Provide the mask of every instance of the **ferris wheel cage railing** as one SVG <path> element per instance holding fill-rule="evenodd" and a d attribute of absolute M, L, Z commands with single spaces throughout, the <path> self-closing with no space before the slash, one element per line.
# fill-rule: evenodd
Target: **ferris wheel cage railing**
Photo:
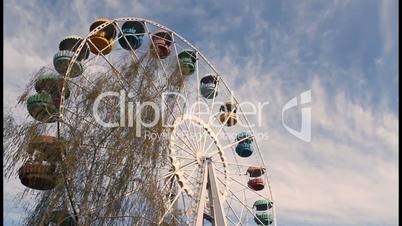
<path fill-rule="evenodd" d="M 109 25 L 117 22 L 136 21 L 140 21 L 148 23 L 165 30 L 170 32 L 177 37 L 186 44 L 195 50 L 197 53 L 213 71 L 216 75 L 219 81 L 225 86 L 227 90 L 231 91 L 227 83 L 223 80 L 221 75 L 218 71 L 202 53 L 202 52 L 183 37 L 174 31 L 167 27 L 156 22 L 147 19 L 134 17 L 124 17 L 111 20 L 102 24 L 91 31 L 87 35 L 80 44 L 76 50 L 65 73 L 61 93 L 61 97 L 59 109 L 59 120 L 62 121 L 63 120 L 65 93 L 66 80 L 69 79 L 70 72 L 73 64 L 77 59 L 79 55 L 81 50 L 87 43 L 88 38 L 96 33 L 105 27 Z M 237 108 L 243 117 L 242 118 L 246 121 L 248 130 L 249 130 L 255 141 L 255 145 L 260 158 L 262 162 L 266 167 L 266 164 L 263 157 L 254 132 L 250 125 L 249 120 L 245 117 L 243 112 L 240 106 L 239 107 L 239 102 L 232 92 L 230 91 L 231 97 L 238 106 Z M 273 217 L 274 225 L 277 226 L 275 204 L 273 197 L 272 190 L 268 173 L 265 176 L 269 190 L 270 195 L 271 199 L 274 204 L 272 208 L 273 208 Z"/>

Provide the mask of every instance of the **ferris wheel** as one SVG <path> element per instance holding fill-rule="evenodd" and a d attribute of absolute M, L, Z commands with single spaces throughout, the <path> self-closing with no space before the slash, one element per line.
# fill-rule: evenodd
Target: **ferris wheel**
<path fill-rule="evenodd" d="M 22 184 L 31 189 L 53 191 L 48 207 L 42 209 L 45 214 L 41 219 L 42 225 L 100 225 L 106 223 L 113 225 L 276 225 L 275 205 L 273 201 L 268 168 L 265 163 L 256 136 L 232 91 L 224 80 L 225 76 L 217 71 L 199 50 L 176 32 L 156 22 L 145 19 L 128 17 L 115 19 L 98 19 L 90 25 L 89 32 L 86 36 L 69 36 L 62 39 L 52 65 L 41 70 L 34 79 L 32 85 L 36 93 L 27 98 L 27 109 L 32 118 L 46 128 L 40 133 L 30 137 L 26 149 L 26 158 L 18 173 Z M 134 111 L 134 102 L 140 106 L 141 112 Z M 102 93 L 107 93 L 103 99 L 98 98 Z M 149 101 L 149 106 L 140 105 Z M 103 122 L 108 126 L 103 126 L 98 123 Z"/>

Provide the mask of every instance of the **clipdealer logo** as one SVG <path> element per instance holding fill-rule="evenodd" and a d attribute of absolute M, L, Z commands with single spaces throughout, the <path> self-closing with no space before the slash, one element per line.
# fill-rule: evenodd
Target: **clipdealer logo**
<path fill-rule="evenodd" d="M 213 109 L 216 105 L 220 106 L 225 103 L 216 101 L 214 106 L 210 106 L 203 102 L 197 102 L 189 105 L 188 101 L 182 94 L 173 92 L 166 92 L 162 94 L 161 103 L 159 104 L 150 101 L 142 102 L 135 102 L 125 101 L 133 96 L 130 92 L 127 96 L 125 90 L 120 90 L 120 92 L 105 92 L 99 95 L 95 100 L 93 106 L 93 115 L 97 123 L 104 127 L 110 128 L 117 127 L 136 127 L 136 137 L 141 137 L 141 127 L 150 128 L 156 125 L 161 119 L 163 127 L 172 127 L 173 125 L 166 124 L 163 113 L 166 109 L 165 103 L 167 99 L 176 98 L 181 98 L 182 103 L 186 106 L 186 114 L 206 115 L 209 117 L 216 117 L 221 112 L 217 112 L 211 115 L 209 109 Z M 281 112 L 282 125 L 289 133 L 301 140 L 307 142 L 311 142 L 311 107 L 306 107 L 307 104 L 311 103 L 311 89 L 303 92 L 299 95 L 291 99 L 282 107 Z M 118 104 L 119 106 L 119 120 L 114 122 L 104 122 L 99 112 L 99 107 L 102 100 L 107 97 L 114 97 L 119 98 Z M 286 124 L 284 118 L 285 112 L 302 105 L 301 112 L 301 127 L 299 131 Z M 263 119 L 262 115 L 264 106 L 268 105 L 269 102 L 258 103 L 246 102 L 239 103 L 239 107 L 246 106 L 250 107 L 254 110 L 250 112 L 243 112 L 244 115 L 253 115 L 257 116 L 258 127 L 261 127 Z M 150 121 L 144 121 L 141 116 L 142 112 L 145 108 L 151 108 L 153 112 L 153 119 Z M 242 121 L 239 119 L 239 125 L 245 127 L 255 127 L 255 124 L 250 124 L 242 125 Z M 128 120 L 126 120 L 126 107 L 127 109 L 127 114 Z M 212 125 L 216 127 L 221 125 Z M 128 122 L 126 126 L 126 121 Z"/>

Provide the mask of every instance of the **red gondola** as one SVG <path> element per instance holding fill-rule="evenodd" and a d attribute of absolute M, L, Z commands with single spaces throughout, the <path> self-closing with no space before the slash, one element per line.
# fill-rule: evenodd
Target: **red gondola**
<path fill-rule="evenodd" d="M 263 167 L 258 167 L 252 166 L 247 169 L 247 173 L 248 173 L 250 177 L 258 177 L 264 174 L 265 172 L 265 168 Z"/>
<path fill-rule="evenodd" d="M 265 185 L 265 181 L 261 178 L 253 178 L 255 179 L 250 179 L 248 182 L 248 187 L 256 191 L 260 191 L 260 190 L 264 189 Z"/>
<path fill-rule="evenodd" d="M 163 30 L 159 30 L 158 32 L 153 35 L 152 36 L 152 40 L 153 44 L 151 44 L 151 49 L 153 49 L 153 53 L 155 53 L 157 57 L 161 58 L 159 59 L 164 59 L 169 56 L 171 51 L 170 48 L 170 47 L 172 43 L 172 37 L 168 32 Z M 156 48 L 156 52 L 155 50 Z"/>
<path fill-rule="evenodd" d="M 53 165 L 45 165 L 38 163 L 29 163 L 27 162 L 20 168 L 18 172 L 21 183 L 27 187 L 38 190 L 49 190 L 53 189 L 56 185 L 57 184 L 57 180 L 56 176 L 54 172 L 55 170 L 55 166 Z"/>
<path fill-rule="evenodd" d="M 39 160 L 49 161 L 51 162 L 54 161 L 60 161 L 61 159 L 61 155 L 65 147 L 64 144 L 65 146 L 64 140 L 60 139 L 56 137 L 52 136 L 40 135 L 42 136 L 39 136 L 33 137 L 29 144 L 27 151 L 28 154 L 33 155 L 36 153 L 34 152 L 39 152 L 41 157 L 43 158 Z"/>

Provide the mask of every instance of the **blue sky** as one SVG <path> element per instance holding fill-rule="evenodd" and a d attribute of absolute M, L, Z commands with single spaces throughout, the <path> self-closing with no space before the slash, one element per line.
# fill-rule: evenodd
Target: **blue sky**
<path fill-rule="evenodd" d="M 239 99 L 259 102 L 270 101 L 261 131 L 268 131 L 270 139 L 261 143 L 266 160 L 271 167 L 273 189 L 278 208 L 278 225 L 397 225 L 398 221 L 398 126 L 398 79 L 398 2 L 390 0 L 290 1 L 237 1 L 232 0 L 214 1 L 113 1 L 109 0 L 69 1 L 18 1 L 6 0 L 4 7 L 4 94 L 5 108 L 13 107 L 19 94 L 25 86 L 30 74 L 42 66 L 50 63 L 61 38 L 73 34 L 86 35 L 92 21 L 100 17 L 116 18 L 121 17 L 142 17 L 156 21 L 174 30 L 198 47 L 225 77 Z M 281 107 L 290 99 L 308 89 L 312 90 L 312 142 L 308 143 L 299 140 L 288 133 L 281 125 Z M 18 219 L 18 212 L 12 198 L 21 187 L 16 179 L 5 184 L 5 224 L 10 226 L 12 220 Z M 26 110 L 19 107 L 16 112 Z"/>

